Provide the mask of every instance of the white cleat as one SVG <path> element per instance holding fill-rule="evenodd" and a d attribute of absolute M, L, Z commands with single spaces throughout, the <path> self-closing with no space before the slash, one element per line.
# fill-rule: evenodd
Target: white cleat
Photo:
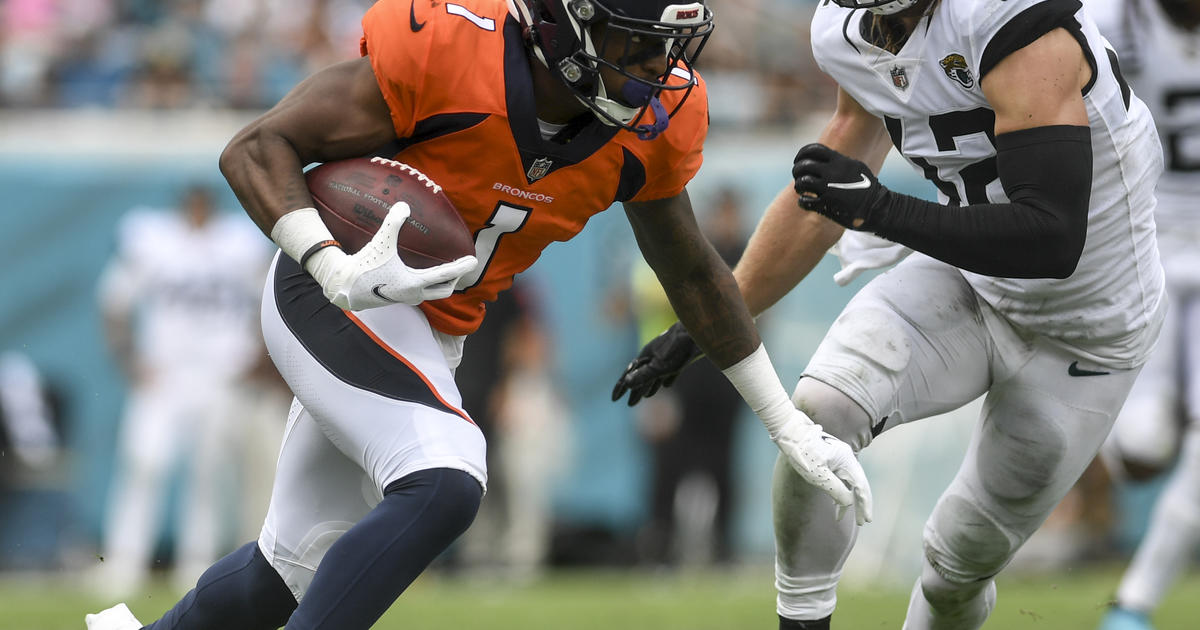
<path fill-rule="evenodd" d="M 88 630 L 140 630 L 144 627 L 134 616 L 124 602 L 98 613 L 86 615 L 85 622 Z"/>

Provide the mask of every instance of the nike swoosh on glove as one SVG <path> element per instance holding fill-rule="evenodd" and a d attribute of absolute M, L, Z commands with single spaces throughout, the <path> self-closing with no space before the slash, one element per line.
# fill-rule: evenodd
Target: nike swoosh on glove
<path fill-rule="evenodd" d="M 628 405 L 632 407 L 643 398 L 651 397 L 662 387 L 669 387 L 684 368 L 703 354 L 681 323 L 676 323 L 646 344 L 635 359 L 629 363 L 612 390 L 612 400 L 617 402 L 628 390 L 629 394 Z"/>
<path fill-rule="evenodd" d="M 892 192 L 881 184 L 868 167 L 862 162 L 844 155 L 822 144 L 814 143 L 802 147 L 795 156 L 792 172 L 794 180 L 794 188 L 800 196 L 799 204 L 802 208 L 819 213 L 849 229 L 870 231 L 886 212 L 888 197 Z"/>
<path fill-rule="evenodd" d="M 873 502 L 871 491 L 864 471 L 850 446 L 837 438 L 823 431 L 821 426 L 812 422 L 803 412 L 796 410 L 796 417 L 788 420 L 771 437 L 796 472 L 809 483 L 820 488 L 829 494 L 837 505 L 837 519 L 841 520 L 846 510 L 853 506 L 857 524 L 861 525 L 872 520 Z"/>
<path fill-rule="evenodd" d="M 368 243 L 354 255 L 348 255 L 338 247 L 326 247 L 310 257 L 305 267 L 322 288 L 325 296 L 334 304 L 343 309 L 356 311 L 399 303 L 414 305 L 451 296 L 457 279 L 475 269 L 478 260 L 473 256 L 466 256 L 451 262 L 424 269 L 415 269 L 406 265 L 397 254 L 398 236 L 412 210 L 406 202 L 398 202 L 392 206 L 379 229 Z"/>

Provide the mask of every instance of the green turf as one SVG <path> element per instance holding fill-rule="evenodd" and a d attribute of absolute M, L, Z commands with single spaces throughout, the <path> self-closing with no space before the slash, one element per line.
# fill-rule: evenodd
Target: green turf
<path fill-rule="evenodd" d="M 457 630 L 474 629 L 517 630 L 566 629 L 572 630 L 613 629 L 682 630 L 775 629 L 771 567 L 766 566 L 723 573 L 671 574 L 612 572 L 557 573 L 537 582 L 522 585 L 501 579 L 424 576 L 375 627 L 390 630 Z M 985 630 L 1026 629 L 1093 630 L 1120 575 L 1116 569 L 1021 579 L 1001 579 L 998 605 Z M 109 605 L 50 579 L 8 578 L 0 583 L 0 630 L 82 630 L 82 615 Z M 903 589 L 863 590 L 844 584 L 834 625 L 838 630 L 900 628 L 908 596 Z M 1200 628 L 1200 575 L 1190 575 L 1173 589 L 1156 618 L 1159 630 L 1185 630 Z M 173 604 L 178 595 L 160 587 L 127 599 L 130 606 L 143 621 L 149 621 Z"/>

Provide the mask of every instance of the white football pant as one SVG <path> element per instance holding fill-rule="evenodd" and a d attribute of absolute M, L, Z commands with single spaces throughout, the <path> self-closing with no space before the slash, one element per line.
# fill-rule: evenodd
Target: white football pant
<path fill-rule="evenodd" d="M 263 332 L 272 359 L 295 395 L 279 457 L 269 511 L 258 542 L 262 552 L 300 602 L 324 553 L 338 538 L 382 499 L 384 489 L 392 482 L 417 471 L 435 468 L 464 470 L 486 487 L 485 441 L 482 432 L 461 409 L 461 398 L 452 374 L 461 357 L 462 339 L 434 332 L 419 308 L 400 304 L 353 313 L 342 311 L 325 300 L 315 282 L 290 258 L 278 255 L 269 277 L 263 300 Z"/>
<path fill-rule="evenodd" d="M 890 271 L 874 279 L 853 298 L 825 336 L 795 390 L 793 401 L 828 431 L 858 450 L 870 444 L 876 435 L 901 424 L 953 410 L 987 393 L 982 412 L 961 467 L 925 525 L 924 569 L 911 599 L 905 629 L 969 630 L 981 626 L 995 602 L 993 578 L 1050 513 L 1088 466 L 1112 424 L 1138 371 L 1098 366 L 1062 343 L 1015 328 L 996 309 L 980 300 L 956 268 L 916 253 Z M 773 498 L 775 511 L 777 610 L 787 618 L 818 619 L 834 612 L 835 588 L 856 533 L 853 517 L 834 521 L 834 504 L 821 492 L 805 483 L 784 464 L 777 462 Z"/>

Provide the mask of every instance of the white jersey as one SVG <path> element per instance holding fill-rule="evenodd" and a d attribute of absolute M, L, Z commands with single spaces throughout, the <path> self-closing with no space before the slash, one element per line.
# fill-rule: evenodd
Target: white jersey
<path fill-rule="evenodd" d="M 1185 231 L 1193 235 L 1200 234 L 1200 28 L 1188 31 L 1172 23 L 1159 0 L 1088 0 L 1087 5 L 1100 30 L 1113 46 L 1120 60 L 1120 65 L 1135 94 L 1146 103 L 1154 117 L 1164 149 L 1166 168 L 1157 188 L 1158 206 L 1156 217 L 1160 232 Z"/>
<path fill-rule="evenodd" d="M 1059 25 L 1070 30 L 1082 44 L 1093 73 L 1084 95 L 1091 130 L 1094 164 L 1086 245 L 1076 272 L 1068 279 L 1010 279 L 962 272 L 979 296 L 1018 325 L 1077 348 L 1106 366 L 1129 367 L 1142 363 L 1151 349 L 1163 316 L 1163 275 L 1155 242 L 1153 185 L 1162 169 L 1161 151 L 1149 110 L 1130 92 L 1111 63 L 1112 54 L 1078 0 L 943 0 L 894 55 L 870 43 L 862 33 L 871 13 L 821 2 L 811 23 L 813 52 L 819 66 L 867 110 L 882 119 L 900 153 L 938 187 L 940 202 L 952 205 L 1008 202 L 995 167 L 994 116 L 978 81 L 1009 54 Z"/>
<path fill-rule="evenodd" d="M 134 313 L 136 355 L 152 369 L 236 376 L 251 366 L 262 353 L 258 315 L 263 278 L 272 250 L 261 232 L 245 216 L 217 214 L 200 229 L 188 224 L 178 211 L 133 210 L 122 219 L 117 232 L 117 254 L 103 276 L 99 296 L 104 307 Z"/>

